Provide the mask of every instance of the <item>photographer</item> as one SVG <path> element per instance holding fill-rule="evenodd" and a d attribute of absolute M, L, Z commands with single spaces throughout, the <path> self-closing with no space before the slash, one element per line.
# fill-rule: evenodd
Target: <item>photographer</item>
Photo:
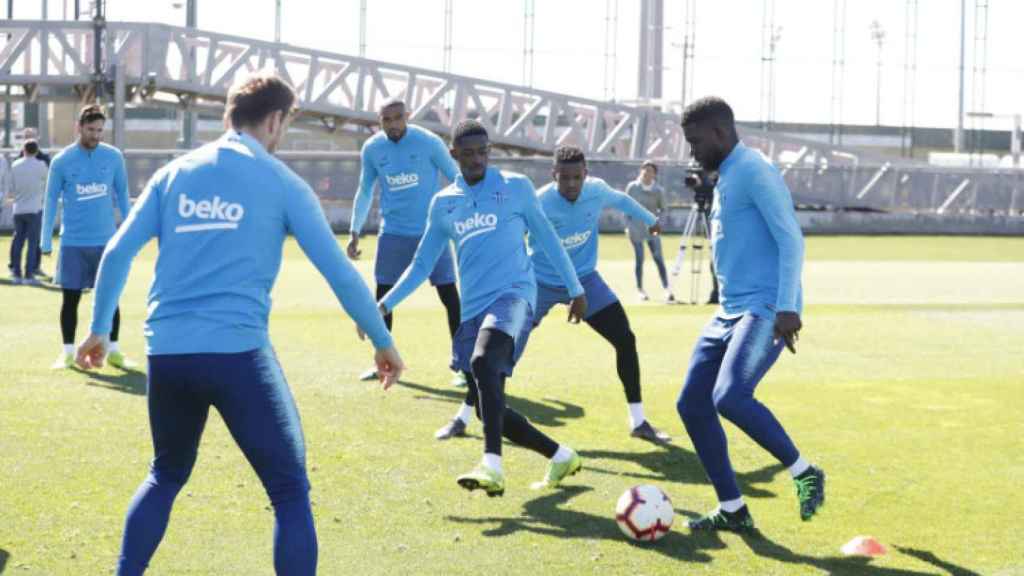
<path fill-rule="evenodd" d="M 668 282 L 667 272 L 663 256 L 660 237 L 650 233 L 647 226 L 641 221 L 628 219 L 627 232 L 635 253 L 635 276 L 639 298 L 645 301 L 650 298 L 643 288 L 644 243 L 646 242 L 657 267 L 667 303 L 674 303 L 675 299 Z M 664 213 L 666 206 L 664 188 L 656 182 L 658 168 L 652 161 L 648 160 L 642 164 L 637 180 L 627 185 L 625 192 L 649 211 L 660 217 Z"/>

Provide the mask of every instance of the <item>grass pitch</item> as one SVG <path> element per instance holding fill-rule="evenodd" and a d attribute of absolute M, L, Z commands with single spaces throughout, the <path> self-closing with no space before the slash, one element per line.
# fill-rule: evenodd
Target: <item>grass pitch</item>
<path fill-rule="evenodd" d="M 1024 240 L 973 238 L 809 238 L 804 279 L 807 308 L 797 356 L 785 354 L 757 391 L 808 457 L 829 473 L 828 500 L 819 518 L 801 523 L 789 474 L 737 429 L 727 424 L 731 454 L 761 536 L 693 535 L 684 527 L 686 518 L 714 507 L 714 496 L 674 409 L 692 344 L 712 308 L 638 302 L 632 286 L 632 253 L 624 236 L 605 236 L 599 269 L 626 305 L 639 345 L 647 417 L 674 436 L 672 447 L 660 448 L 632 439 L 611 348 L 586 326 L 569 326 L 557 307 L 535 333 L 508 389 L 513 404 L 553 437 L 581 451 L 585 469 L 558 491 L 532 492 L 528 485 L 543 476 L 545 461 L 514 446 L 506 450 L 507 496 L 494 500 L 458 489 L 453 478 L 476 463 L 481 447 L 479 421 L 471 425 L 472 438 L 440 443 L 431 436 L 456 410 L 462 392 L 448 385 L 448 338 L 442 310 L 432 289 L 423 288 L 397 311 L 394 332 L 409 369 L 405 383 L 386 393 L 355 378 L 372 357 L 324 283 L 293 242 L 289 244 L 274 295 L 271 334 L 303 418 L 323 574 L 928 574 L 1023 574 L 1024 459 Z M 116 562 L 125 509 L 151 458 L 143 373 L 107 368 L 95 374 L 47 369 L 59 350 L 59 291 L 1 284 L 0 289 L 0 399 L 0 572 L 7 574 L 108 574 Z M 271 574 L 272 513 L 260 484 L 213 411 L 191 481 L 179 496 L 166 537 L 151 564 L 152 574 Z M 637 483 L 655 483 L 669 494 L 678 512 L 672 533 L 654 545 L 632 545 L 619 533 L 612 514 L 619 493 Z M 143 361 L 141 327 L 156 248 L 152 244 L 137 259 L 122 302 L 122 349 Z M 839 546 L 857 535 L 874 535 L 889 548 L 889 555 L 871 562 L 840 557 Z M 374 242 L 367 241 L 360 269 L 370 278 Z M 80 310 L 80 340 L 91 318 L 91 296 Z M 646 281 L 653 298 L 661 296 L 649 259 Z M 678 240 L 668 237 L 665 246 L 670 255 Z M 689 295 L 681 276 L 677 296 Z"/>

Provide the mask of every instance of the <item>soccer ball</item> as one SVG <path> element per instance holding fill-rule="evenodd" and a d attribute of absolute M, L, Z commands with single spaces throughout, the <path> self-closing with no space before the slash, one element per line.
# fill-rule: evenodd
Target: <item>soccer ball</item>
<path fill-rule="evenodd" d="M 616 522 L 623 533 L 632 540 L 643 541 L 656 541 L 669 532 L 674 518 L 674 510 L 671 502 L 667 495 L 658 487 L 651 485 L 639 485 L 631 488 L 624 492 L 618 500 L 616 508 Z"/>

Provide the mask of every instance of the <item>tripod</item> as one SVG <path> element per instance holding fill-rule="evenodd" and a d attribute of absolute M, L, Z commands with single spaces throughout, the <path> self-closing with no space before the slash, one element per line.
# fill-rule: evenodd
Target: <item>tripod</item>
<path fill-rule="evenodd" d="M 710 251 L 711 238 L 710 215 L 710 210 L 707 199 L 698 194 L 690 208 L 684 228 L 676 258 L 671 269 L 672 276 L 679 276 L 685 264 L 687 248 L 690 252 L 690 304 L 700 304 L 699 298 L 702 293 L 702 274 L 704 267 L 705 247 Z M 718 287 L 712 264 L 712 277 L 713 289 L 709 303 L 718 303 Z"/>

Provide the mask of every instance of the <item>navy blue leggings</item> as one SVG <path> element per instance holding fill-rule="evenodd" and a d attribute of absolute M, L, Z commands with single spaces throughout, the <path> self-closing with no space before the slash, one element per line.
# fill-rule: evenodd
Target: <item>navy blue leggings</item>
<path fill-rule="evenodd" d="M 261 480 L 275 511 L 274 546 L 274 564 L 277 575 L 311 575 L 316 573 L 317 542 L 308 493 L 309 485 L 305 465 L 305 447 L 299 416 L 283 373 L 271 347 L 234 354 L 193 354 L 148 356 L 148 404 L 155 456 L 149 474 L 137 491 L 128 511 L 117 574 L 121 576 L 142 574 L 164 535 L 175 497 L 187 481 L 197 457 L 197 451 L 210 406 L 217 409 L 233 437 Z"/>
<path fill-rule="evenodd" d="M 748 313 L 741 317 L 730 319 L 714 318 L 704 329 L 694 349 L 684 386 L 678 399 L 677 408 L 704 468 L 715 489 L 720 503 L 741 497 L 728 453 L 726 437 L 718 415 L 726 417 L 788 468 L 797 461 L 799 453 L 784 429 L 768 408 L 754 398 L 755 388 L 780 355 L 784 342 L 773 342 L 774 315 L 761 317 Z"/>

